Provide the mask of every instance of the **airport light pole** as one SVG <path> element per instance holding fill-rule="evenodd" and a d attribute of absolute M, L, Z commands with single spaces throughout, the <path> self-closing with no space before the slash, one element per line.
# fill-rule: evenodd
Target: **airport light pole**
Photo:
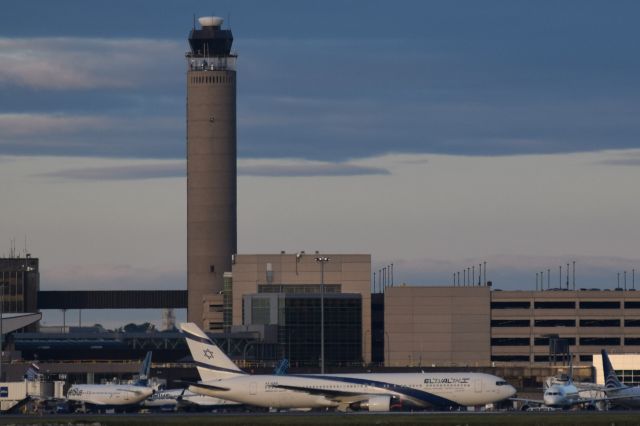
<path fill-rule="evenodd" d="M 320 304 L 321 317 L 320 324 L 321 330 L 321 352 L 320 356 L 321 360 L 321 374 L 325 374 L 325 361 L 324 348 L 325 344 L 324 333 L 324 267 L 325 263 L 329 262 L 331 258 L 325 257 L 315 257 L 315 262 L 320 263 L 321 269 L 321 282 L 320 291 L 321 295 L 320 299 L 321 305 Z"/>
<path fill-rule="evenodd" d="M 0 284 L 0 383 L 2 380 L 2 362 L 4 337 L 3 334 L 4 333 L 3 326 L 4 302 L 4 279 Z M 4 277 L 4 271 L 3 273 L 3 279 Z"/>

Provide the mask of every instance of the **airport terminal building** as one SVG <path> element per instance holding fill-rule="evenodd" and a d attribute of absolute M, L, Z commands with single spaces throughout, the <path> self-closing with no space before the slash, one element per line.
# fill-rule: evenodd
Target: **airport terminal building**
<path fill-rule="evenodd" d="M 265 336 L 271 336 L 280 346 L 282 355 L 290 359 L 292 364 L 317 366 L 320 349 L 320 305 L 324 303 L 326 356 L 327 362 L 344 365 L 361 365 L 371 361 L 370 340 L 366 341 L 371 332 L 371 293 L 370 288 L 371 256 L 367 254 L 354 254 L 286 253 L 282 252 L 278 254 L 241 254 L 233 256 L 231 272 L 226 273 L 223 292 L 207 294 L 203 297 L 202 320 L 205 330 L 216 332 L 258 331 Z M 324 287 L 324 301 L 320 293 Z M 316 259 L 328 259 L 322 263 Z"/>
<path fill-rule="evenodd" d="M 640 294 L 632 290 L 588 290 L 508 291 L 493 290 L 489 287 L 417 287 L 401 286 L 387 289 L 384 296 L 385 366 L 445 366 L 546 365 L 567 362 L 567 352 L 574 354 L 574 363 L 591 364 L 594 356 L 603 348 L 612 353 L 640 353 Z"/>

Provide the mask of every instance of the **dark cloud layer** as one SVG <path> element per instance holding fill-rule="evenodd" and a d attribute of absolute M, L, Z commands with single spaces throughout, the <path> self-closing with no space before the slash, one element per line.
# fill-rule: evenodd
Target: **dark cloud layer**
<path fill-rule="evenodd" d="M 224 16 L 231 12 L 238 60 L 238 150 L 244 158 L 296 158 L 340 162 L 392 152 L 467 155 L 509 155 L 580 152 L 640 147 L 640 84 L 640 57 L 633 54 L 640 30 L 635 21 L 640 8 L 637 2 L 570 1 L 557 4 L 522 1 L 507 2 L 369 2 L 303 3 L 291 1 L 264 2 L 250 1 L 221 4 L 216 12 Z M 107 5 L 70 1 L 64 11 L 47 1 L 7 4 L 0 20 L 4 36 L 0 41 L 0 117 L 20 113 L 84 118 L 95 117 L 112 124 L 101 128 L 82 126 L 35 135 L 0 131 L 0 154 L 162 158 L 184 158 L 184 53 L 192 13 L 211 13 L 198 3 L 117 2 Z"/>
<path fill-rule="evenodd" d="M 260 165 L 240 166 L 237 172 L 241 175 L 250 176 L 277 177 L 306 177 L 329 176 L 345 176 L 368 175 L 388 175 L 391 173 L 386 169 L 374 167 L 369 167 L 340 163 L 321 163 L 319 164 L 303 164 L 281 165 Z"/>
<path fill-rule="evenodd" d="M 42 177 L 81 180 L 129 180 L 184 177 L 186 176 L 186 171 L 185 164 L 147 164 L 143 165 L 120 166 L 114 167 L 99 167 L 79 169 L 70 169 L 38 175 Z"/>
<path fill-rule="evenodd" d="M 604 160 L 599 162 L 599 164 L 607 165 L 622 166 L 640 166 L 640 156 L 636 155 L 634 156 L 630 156 L 626 158 L 620 158 L 610 159 Z"/>
<path fill-rule="evenodd" d="M 164 178 L 186 177 L 186 166 L 184 162 L 148 164 L 108 167 L 97 167 L 77 169 L 69 169 L 37 175 L 39 177 L 79 180 L 134 180 Z M 389 170 L 382 168 L 361 166 L 344 163 L 316 163 L 300 162 L 294 163 L 290 162 L 286 164 L 255 164 L 239 165 L 238 174 L 242 176 L 273 177 L 308 177 L 331 176 L 382 175 L 390 175 Z"/>

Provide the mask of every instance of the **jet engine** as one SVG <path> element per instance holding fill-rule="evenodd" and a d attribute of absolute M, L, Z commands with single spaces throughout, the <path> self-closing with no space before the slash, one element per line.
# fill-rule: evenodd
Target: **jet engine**
<path fill-rule="evenodd" d="M 390 411 L 391 403 L 391 396 L 371 396 L 367 400 L 356 402 L 351 404 L 350 407 L 355 410 L 367 410 L 370 412 L 386 412 Z"/>

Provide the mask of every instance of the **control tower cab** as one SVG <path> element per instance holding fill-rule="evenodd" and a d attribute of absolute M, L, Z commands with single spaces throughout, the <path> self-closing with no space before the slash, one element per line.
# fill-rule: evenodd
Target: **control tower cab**
<path fill-rule="evenodd" d="M 210 16 L 199 18 L 200 28 L 194 27 L 189 36 L 190 51 L 186 52 L 187 72 L 187 220 L 188 320 L 203 325 L 205 330 L 217 331 L 217 325 L 204 324 L 203 309 L 203 296 L 207 294 L 220 294 L 223 289 L 223 273 L 231 270 L 231 257 L 237 252 L 236 143 L 236 55 L 231 52 L 233 37 L 230 29 L 222 29 L 223 18 Z"/>

